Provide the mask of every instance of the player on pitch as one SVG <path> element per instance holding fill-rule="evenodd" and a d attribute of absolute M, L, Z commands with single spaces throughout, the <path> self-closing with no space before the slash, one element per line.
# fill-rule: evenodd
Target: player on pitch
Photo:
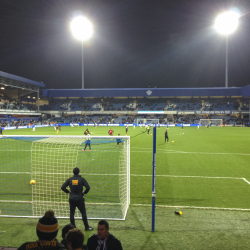
<path fill-rule="evenodd" d="M 108 132 L 109 135 L 112 136 L 113 136 L 114 130 L 113 132 L 112 127 Z"/>
<path fill-rule="evenodd" d="M 167 140 L 167 143 L 169 143 L 168 133 L 168 129 L 166 129 L 165 134 L 165 144 Z"/>
<path fill-rule="evenodd" d="M 85 206 L 85 201 L 83 197 L 83 196 L 89 192 L 90 188 L 90 187 L 87 181 L 79 175 L 80 170 L 77 167 L 73 169 L 74 176 L 70 178 L 63 184 L 61 188 L 65 193 L 69 193 L 70 195 L 69 199 L 70 211 L 70 221 L 73 226 L 75 226 L 75 221 L 74 216 L 76 207 L 79 209 L 82 215 L 82 219 L 85 227 L 85 231 L 90 231 L 94 229 L 88 225 L 87 216 Z M 65 187 L 70 187 L 70 191 Z M 86 187 L 85 191 L 83 191 L 83 187 Z"/>

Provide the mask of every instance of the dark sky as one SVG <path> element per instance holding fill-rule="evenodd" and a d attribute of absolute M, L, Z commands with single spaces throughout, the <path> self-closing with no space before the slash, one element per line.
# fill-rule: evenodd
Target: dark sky
<path fill-rule="evenodd" d="M 81 88 L 82 60 L 81 43 L 73 37 L 69 28 L 70 21 L 77 11 L 82 11 L 94 25 L 94 36 L 84 45 L 84 62 L 85 88 L 146 88 L 150 87 L 165 88 L 220 87 L 225 87 L 225 39 L 212 28 L 216 15 L 230 7 L 237 7 L 242 13 L 238 30 L 229 37 L 229 68 L 229 87 L 238 87 L 250 84 L 250 13 L 250 0 L 141 0 L 91 0 L 85 1 L 63 0 L 0 0 L 0 70 L 36 81 L 45 83 L 46 88 Z"/>

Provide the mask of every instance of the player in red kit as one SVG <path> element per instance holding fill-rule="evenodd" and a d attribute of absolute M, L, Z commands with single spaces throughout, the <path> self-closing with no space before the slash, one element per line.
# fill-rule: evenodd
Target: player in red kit
<path fill-rule="evenodd" d="M 114 131 L 111 129 L 108 131 L 108 134 L 111 136 L 113 136 Z"/>

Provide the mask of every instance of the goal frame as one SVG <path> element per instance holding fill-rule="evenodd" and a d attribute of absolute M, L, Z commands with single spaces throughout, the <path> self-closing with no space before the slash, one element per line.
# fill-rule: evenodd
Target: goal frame
<path fill-rule="evenodd" d="M 221 126 L 222 128 L 223 124 L 223 119 L 200 119 L 199 124 L 200 125 L 204 126 L 206 126 L 208 123 L 212 125 L 213 126 Z M 214 121 L 215 123 L 215 121 L 219 122 L 217 124 L 213 124 Z M 205 123 L 204 125 L 203 124 L 203 120 Z"/>
<path fill-rule="evenodd" d="M 137 118 L 137 123 L 138 125 L 140 121 L 142 121 L 144 122 L 140 124 L 147 124 L 145 123 L 150 124 L 154 124 L 152 125 L 157 124 L 159 123 L 159 119 L 158 118 L 154 119 L 141 118 Z M 152 123 L 151 121 L 158 121 L 156 123 Z"/>
<path fill-rule="evenodd" d="M 25 138 L 23 137 L 30 138 L 73 138 L 90 139 L 88 138 L 95 139 L 93 138 L 100 139 L 108 139 L 112 138 L 112 140 L 120 139 L 124 139 L 127 140 L 126 147 L 126 168 L 127 182 L 126 187 L 127 185 L 126 201 L 127 199 L 126 206 L 126 211 L 123 218 L 101 218 L 103 217 L 98 218 L 94 218 L 88 217 L 88 219 L 99 219 L 120 220 L 125 220 L 130 203 L 130 136 L 78 136 L 71 136 L 51 135 L 5 135 L 1 138 Z M 0 217 L 14 217 L 35 218 L 39 218 L 43 215 L 36 216 L 32 215 L 31 216 L 23 215 L 8 215 L 0 214 Z M 33 197 L 32 201 L 11 201 L 9 202 L 26 203 L 24 202 L 32 203 L 33 201 Z M 69 213 L 67 217 L 57 216 L 57 218 L 69 218 Z M 77 219 L 81 219 L 81 217 L 74 217 Z M 30 172 L 30 176 L 32 177 L 32 172 Z M 32 191 L 32 196 L 33 196 L 33 189 Z M 6 201 L 0 201 L 0 203 Z M 85 203 L 88 205 L 88 202 Z"/>

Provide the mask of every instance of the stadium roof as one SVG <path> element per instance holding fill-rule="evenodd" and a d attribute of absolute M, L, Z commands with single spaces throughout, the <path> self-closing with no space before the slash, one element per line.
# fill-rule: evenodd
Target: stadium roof
<path fill-rule="evenodd" d="M 39 88 L 40 87 L 44 88 L 45 86 L 45 84 L 31 80 L 25 78 L 10 74 L 0 71 L 0 85 L 12 87 L 17 88 L 38 92 Z"/>
<path fill-rule="evenodd" d="M 215 96 L 226 97 L 250 97 L 250 85 L 249 85 L 245 87 L 229 88 L 146 88 L 131 88 L 109 89 L 43 89 L 43 96 L 46 97 L 87 97 L 169 97 L 184 96 L 182 97 L 191 96 L 210 96 L 217 97 Z"/>

